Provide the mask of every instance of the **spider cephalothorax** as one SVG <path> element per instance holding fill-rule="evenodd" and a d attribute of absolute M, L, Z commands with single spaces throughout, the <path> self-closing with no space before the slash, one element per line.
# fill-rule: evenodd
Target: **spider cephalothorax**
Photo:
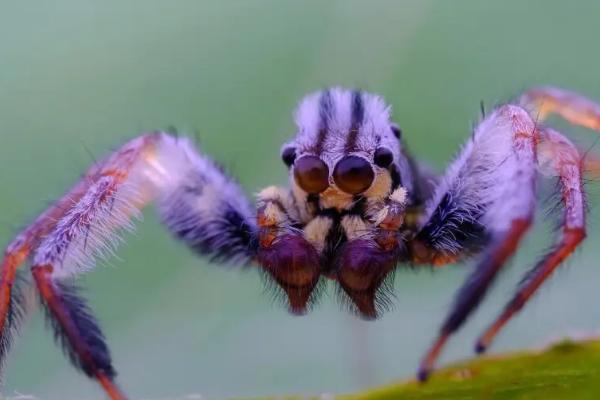
<path fill-rule="evenodd" d="M 308 96 L 301 102 L 296 113 L 297 132 L 295 137 L 282 148 L 282 159 L 290 170 L 291 190 L 271 187 L 259 192 L 259 261 L 288 295 L 290 307 L 293 312 L 303 312 L 320 277 L 325 276 L 339 281 L 340 288 L 354 303 L 358 312 L 369 319 L 376 316 L 378 289 L 402 254 L 402 236 L 409 231 L 403 224 L 407 207 L 420 204 L 424 201 L 414 189 L 418 173 L 410 164 L 401 147 L 399 128 L 390 122 L 390 109 L 379 96 L 363 92 L 332 88 Z"/>
<path fill-rule="evenodd" d="M 31 282 L 36 289 L 56 335 L 75 366 L 100 383 L 112 399 L 126 398 L 114 382 L 115 371 L 101 329 L 69 278 L 92 267 L 94 259 L 113 251 L 116 231 L 131 227 L 131 221 L 148 202 L 157 201 L 160 217 L 167 228 L 193 250 L 214 260 L 256 265 L 285 293 L 290 311 L 303 314 L 323 278 L 332 278 L 360 316 L 375 318 L 386 300 L 380 290 L 397 265 L 445 265 L 471 256 L 477 264 L 458 294 L 433 346 L 424 358 L 418 376 L 425 380 L 449 336 L 456 331 L 479 304 L 501 268 L 514 253 L 531 224 L 536 202 L 535 183 L 539 173 L 557 177 L 564 209 L 561 238 L 528 274 L 503 312 L 477 342 L 477 351 L 484 351 L 506 323 L 585 237 L 585 208 L 582 181 L 582 158 L 571 142 L 555 130 L 535 123 L 554 112 L 573 123 L 600 131 L 600 106 L 577 94 L 552 87 L 529 90 L 516 103 L 499 106 L 482 119 L 446 173 L 438 178 L 417 165 L 404 148 L 399 128 L 390 120 L 390 109 L 378 95 L 336 88 L 313 93 L 301 101 L 296 113 L 297 135 L 282 148 L 281 156 L 289 171 L 291 188 L 268 187 L 259 193 L 255 213 L 237 183 L 209 158 L 197 152 L 189 140 L 164 133 L 150 133 L 134 139 L 89 170 L 84 178 L 10 243 L 0 266 L 0 363 L 4 358 L 24 310 L 20 290 Z M 32 280 L 17 280 L 18 267 L 29 260 Z"/>

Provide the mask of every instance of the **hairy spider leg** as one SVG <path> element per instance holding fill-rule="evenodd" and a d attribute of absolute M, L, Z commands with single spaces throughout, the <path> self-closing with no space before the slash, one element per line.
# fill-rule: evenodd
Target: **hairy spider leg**
<path fill-rule="evenodd" d="M 589 174 L 595 179 L 600 180 L 600 156 L 593 154 L 585 154 L 583 162 L 584 173 Z M 581 153 L 586 153 L 580 150 Z"/>
<path fill-rule="evenodd" d="M 480 123 L 476 130 L 472 139 L 472 145 L 467 146 L 454 165 L 449 171 L 447 179 L 448 191 L 463 190 L 462 197 L 470 196 L 469 189 L 470 183 L 478 185 L 474 190 L 488 191 L 477 202 L 476 206 L 483 208 L 480 218 L 488 228 L 489 241 L 476 267 L 458 291 L 450 312 L 441 327 L 437 338 L 422 360 L 417 376 L 420 381 L 426 380 L 450 335 L 457 331 L 480 303 L 500 270 L 514 253 L 531 223 L 535 204 L 535 149 L 538 132 L 528 113 L 518 106 L 508 105 L 501 107 Z M 475 174 L 462 172 L 475 168 Z M 463 185 L 462 189 L 456 189 L 456 185 Z M 469 178 L 478 182 L 466 182 Z M 497 161 L 490 164 L 490 158 Z"/>
<path fill-rule="evenodd" d="M 479 263 L 458 292 L 452 310 L 441 327 L 439 335 L 427 353 L 420 366 L 417 377 L 421 381 L 426 381 L 437 359 L 450 336 L 459 329 L 472 311 L 479 305 L 497 274 L 516 250 L 523 236 L 531 225 L 531 220 L 520 219 L 512 221 L 510 230 L 503 235 L 496 238 L 490 248 L 483 255 L 483 260 Z"/>
<path fill-rule="evenodd" d="M 102 332 L 86 303 L 64 279 L 90 267 L 92 257 L 110 249 L 102 241 L 111 240 L 110 231 L 121 226 L 127 226 L 129 217 L 149 200 L 137 186 L 143 184 L 140 177 L 131 176 L 144 169 L 135 166 L 142 162 L 159 137 L 154 135 L 146 135 L 132 141 L 125 145 L 101 167 L 94 182 L 87 185 L 87 189 L 77 202 L 73 203 L 41 242 L 35 253 L 31 270 L 47 316 L 56 335 L 73 364 L 88 376 L 97 380 L 112 400 L 120 400 L 126 398 L 113 381 L 116 374 L 111 361 L 111 357 Z M 135 179 L 140 181 L 131 185 Z"/>
<path fill-rule="evenodd" d="M 50 265 L 38 265 L 32 268 L 32 273 L 49 319 L 54 329 L 73 363 L 84 371 L 87 376 L 96 379 L 112 400 L 122 400 L 127 398 L 114 382 L 116 373 L 112 365 L 110 354 L 103 335 L 97 322 L 83 299 L 77 295 L 75 290 L 57 281 L 52 277 L 54 267 Z"/>
<path fill-rule="evenodd" d="M 31 251 L 37 247 L 43 237 L 47 235 L 55 226 L 57 222 L 73 205 L 77 203 L 87 190 L 101 175 L 99 165 L 93 165 L 80 182 L 73 187 L 70 191 L 40 215 L 7 246 L 4 257 L 0 266 L 0 362 L 3 362 L 10 346 L 12 331 L 18 329 L 18 322 L 12 311 L 20 304 L 14 304 L 15 300 L 12 295 L 18 268 L 29 258 Z M 110 160 L 106 163 L 110 164 Z"/>
<path fill-rule="evenodd" d="M 256 228 L 254 219 L 246 199 L 238 185 L 213 161 L 196 152 L 189 140 L 161 133 L 143 135 L 125 144 L 104 162 L 92 168 L 85 178 L 62 200 L 40 217 L 25 237 L 24 245 L 14 245 L 15 250 L 6 264 L 7 277 L 14 278 L 15 261 L 23 261 L 29 252 L 34 253 L 31 270 L 47 316 L 58 340 L 74 365 L 88 376 L 97 380 L 113 400 L 126 398 L 113 382 L 115 373 L 104 337 L 85 300 L 78 295 L 77 289 L 68 283 L 67 279 L 92 268 L 95 260 L 112 254 L 119 242 L 118 232 L 124 229 L 133 229 L 132 218 L 138 216 L 144 206 L 154 200 L 158 200 L 160 218 L 170 231 L 194 250 L 217 259 L 245 262 L 255 257 Z"/>
<path fill-rule="evenodd" d="M 522 308 L 535 292 L 553 272 L 580 244 L 586 236 L 585 196 L 583 191 L 582 170 L 581 159 L 577 150 L 568 139 L 556 131 L 548 128 L 541 131 L 541 141 L 538 146 L 538 161 L 555 171 L 559 178 L 564 213 L 562 223 L 562 237 L 553 250 L 543 257 L 533 269 L 526 274 L 513 298 L 508 302 L 500 316 L 491 324 L 477 342 L 476 351 L 480 353 L 487 349 L 495 337 L 510 319 Z"/>
<path fill-rule="evenodd" d="M 550 114 L 556 114 L 573 124 L 582 126 L 593 130 L 600 131 L 600 104 L 578 93 L 560 88 L 552 87 L 538 87 L 529 90 L 522 94 L 520 102 L 525 108 L 531 108 L 532 115 L 541 121 L 545 120 Z M 600 178 L 600 156 L 589 151 L 580 148 L 579 151 L 585 154 L 584 164 L 585 172 L 596 178 Z"/>
<path fill-rule="evenodd" d="M 89 183 L 85 181 L 75 187 L 75 188 L 39 217 L 7 246 L 3 259 L 0 265 L 0 360 L 3 360 L 10 344 L 10 338 L 11 332 L 16 326 L 17 321 L 13 319 L 11 310 L 19 305 L 13 303 L 15 300 L 12 295 L 18 268 L 28 258 L 32 248 L 39 242 L 40 237 L 44 235 L 54 227 L 56 221 L 65 213 L 67 208 L 81 197 Z"/>
<path fill-rule="evenodd" d="M 573 124 L 583 126 L 600 132 L 600 105 L 592 100 L 575 92 L 555 87 L 540 87 L 533 88 L 523 93 L 520 99 L 520 104 L 527 108 L 533 108 L 532 115 L 539 120 L 544 120 L 551 114 L 556 114 Z"/>

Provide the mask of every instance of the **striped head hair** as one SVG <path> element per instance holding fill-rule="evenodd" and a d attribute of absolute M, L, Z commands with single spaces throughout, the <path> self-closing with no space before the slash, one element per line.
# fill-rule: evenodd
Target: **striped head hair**
<path fill-rule="evenodd" d="M 319 196 L 321 207 L 343 209 L 351 205 L 357 195 L 370 199 L 380 199 L 390 194 L 393 189 L 400 185 L 402 165 L 406 163 L 402 158 L 399 139 L 401 130 L 390 121 L 390 108 L 380 96 L 357 90 L 351 90 L 335 87 L 307 95 L 300 103 L 295 113 L 295 119 L 297 130 L 295 137 L 283 146 L 282 153 L 283 160 L 290 168 L 291 183 L 297 197 Z"/>

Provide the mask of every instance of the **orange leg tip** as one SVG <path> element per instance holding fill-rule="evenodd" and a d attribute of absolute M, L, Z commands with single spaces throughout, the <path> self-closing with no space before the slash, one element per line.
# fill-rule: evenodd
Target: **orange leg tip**
<path fill-rule="evenodd" d="M 496 336 L 502 328 L 514 313 L 509 313 L 505 312 L 491 325 L 488 328 L 480 337 L 477 342 L 475 348 L 475 352 L 478 354 L 483 354 L 489 348 Z"/>
<path fill-rule="evenodd" d="M 496 329 L 494 324 L 483 333 L 477 341 L 474 349 L 476 354 L 481 354 L 485 353 L 490 346 L 497 332 L 497 327 Z"/>
<path fill-rule="evenodd" d="M 127 400 L 127 396 L 121 391 L 114 381 L 104 374 L 99 372 L 97 375 L 97 379 L 100 384 L 108 395 L 111 400 Z"/>

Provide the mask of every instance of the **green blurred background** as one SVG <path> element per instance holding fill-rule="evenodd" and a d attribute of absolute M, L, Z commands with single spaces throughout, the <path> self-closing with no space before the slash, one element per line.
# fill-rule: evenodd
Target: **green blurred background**
<path fill-rule="evenodd" d="M 0 243 L 7 243 L 15 233 L 78 178 L 95 156 L 99 157 L 142 131 L 173 127 L 199 137 L 202 149 L 233 170 L 250 194 L 269 184 L 284 184 L 287 176 L 279 156 L 280 144 L 293 133 L 291 113 L 301 95 L 328 85 L 356 86 L 380 93 L 388 100 L 414 154 L 441 171 L 477 121 L 481 99 L 489 106 L 514 96 L 528 86 L 547 83 L 568 87 L 600 100 L 600 2 L 594 1 L 276 1 L 70 1 L 52 2 L 0 1 Z M 435 333 L 455 290 L 468 272 L 468 266 L 453 266 L 436 272 L 400 270 L 396 277 L 397 306 L 377 322 L 363 322 L 341 311 L 333 296 L 325 296 L 319 309 L 300 319 L 289 315 L 266 296 L 256 270 L 237 271 L 200 260 L 164 232 L 150 208 L 135 234 L 127 236 L 117 259 L 80 278 L 109 340 L 122 387 L 135 399 L 210 398 L 294 393 L 305 394 L 346 392 L 410 376 Z M 592 207 L 589 241 L 501 336 L 492 350 L 538 346 L 561 335 L 593 332 L 600 328 L 597 288 L 600 274 L 596 204 L 600 203 L 597 186 L 591 183 L 589 200 Z M 102 399 L 99 388 L 72 369 L 55 345 L 38 312 L 28 322 L 7 363 L 5 394 L 25 393 L 45 399 Z M 551 239 L 548 232 L 553 223 L 540 212 L 537 227 L 478 313 L 449 345 L 442 361 L 471 356 L 475 337 L 502 306 L 521 275 Z M 583 147 L 593 144 L 594 134 L 557 122 Z"/>

